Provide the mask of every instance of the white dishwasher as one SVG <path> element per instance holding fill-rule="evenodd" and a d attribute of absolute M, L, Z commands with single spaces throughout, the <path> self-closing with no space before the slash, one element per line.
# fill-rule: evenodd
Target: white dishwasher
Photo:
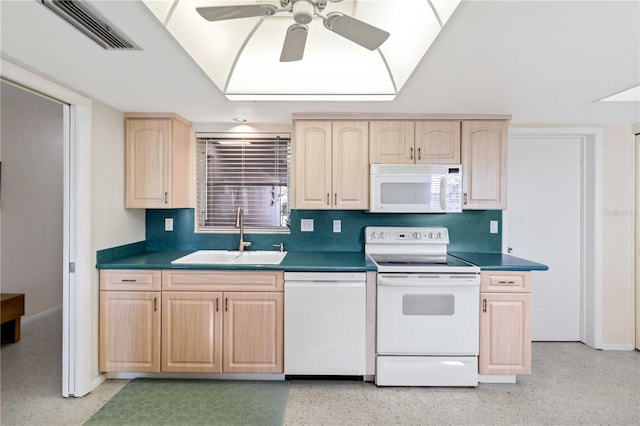
<path fill-rule="evenodd" d="M 285 272 L 284 297 L 284 375 L 350 376 L 365 376 L 366 361 L 366 272 Z"/>

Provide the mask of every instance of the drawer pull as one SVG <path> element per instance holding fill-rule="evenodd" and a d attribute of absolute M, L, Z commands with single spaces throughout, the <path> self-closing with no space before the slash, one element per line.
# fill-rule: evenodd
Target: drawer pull
<path fill-rule="evenodd" d="M 134 279 L 122 279 L 121 282 L 125 282 L 134 283 L 138 280 Z"/>
<path fill-rule="evenodd" d="M 499 284 L 515 284 L 515 281 L 498 281 Z"/>

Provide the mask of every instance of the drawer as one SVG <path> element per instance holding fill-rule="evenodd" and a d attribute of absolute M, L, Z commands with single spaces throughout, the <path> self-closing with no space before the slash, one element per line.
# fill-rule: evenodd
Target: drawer
<path fill-rule="evenodd" d="M 100 270 L 100 290 L 115 291 L 159 291 L 161 288 L 161 270 L 103 270 Z"/>
<path fill-rule="evenodd" d="M 174 291 L 271 291 L 282 292 L 284 288 L 284 271 L 206 271 L 162 270 L 162 289 Z"/>
<path fill-rule="evenodd" d="M 490 272 L 481 272 L 481 292 L 531 292 L 531 271 L 492 271 Z"/>

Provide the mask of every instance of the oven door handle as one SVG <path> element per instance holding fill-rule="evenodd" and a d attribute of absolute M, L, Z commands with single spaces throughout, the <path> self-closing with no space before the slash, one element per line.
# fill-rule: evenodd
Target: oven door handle
<path fill-rule="evenodd" d="M 429 277 L 395 278 L 379 276 L 377 282 L 378 286 L 405 287 L 480 287 L 480 281 L 477 276 L 469 275 L 452 278 L 444 278 L 437 276 Z"/>

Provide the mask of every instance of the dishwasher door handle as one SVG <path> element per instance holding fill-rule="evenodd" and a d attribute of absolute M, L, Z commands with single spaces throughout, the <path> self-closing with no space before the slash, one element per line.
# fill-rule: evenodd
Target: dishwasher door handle
<path fill-rule="evenodd" d="M 286 279 L 284 284 L 285 288 L 290 287 L 332 287 L 343 288 L 354 287 L 365 287 L 367 283 L 363 282 L 359 282 L 329 281 L 286 281 Z"/>

